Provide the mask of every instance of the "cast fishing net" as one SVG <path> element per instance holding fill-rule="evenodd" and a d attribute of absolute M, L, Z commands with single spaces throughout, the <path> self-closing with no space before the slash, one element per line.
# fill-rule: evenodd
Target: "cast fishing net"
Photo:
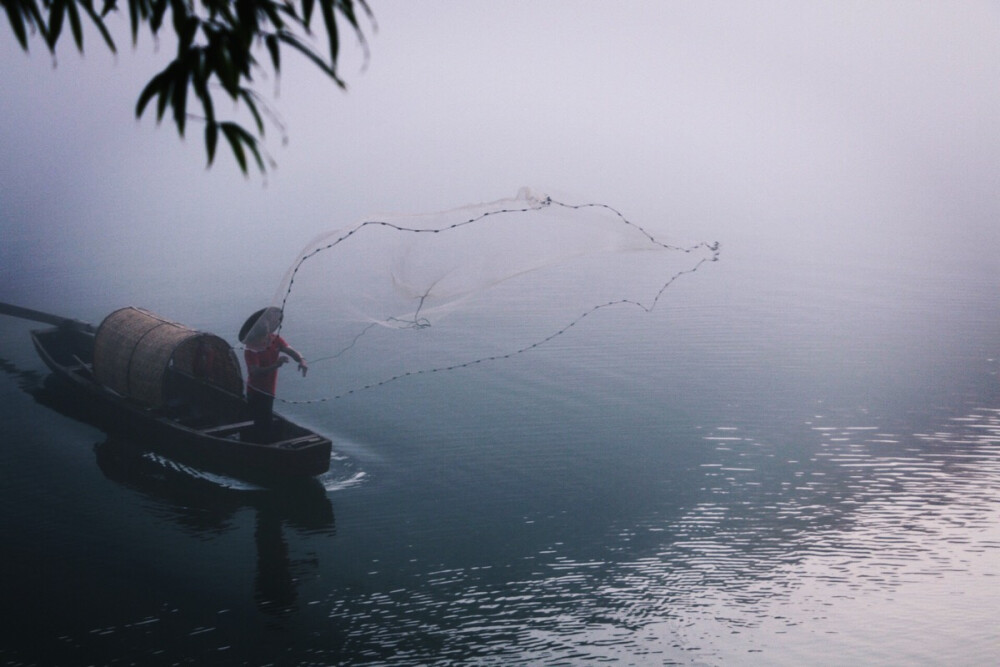
<path fill-rule="evenodd" d="M 304 382 L 281 381 L 278 398 L 291 404 L 333 400 L 415 376 L 455 371 L 524 355 L 555 342 L 597 312 L 609 308 L 633 308 L 651 312 L 674 281 L 718 257 L 718 244 L 703 242 L 688 246 L 665 244 L 609 206 L 595 203 L 569 204 L 525 189 L 512 198 L 430 214 L 377 216 L 315 238 L 294 261 L 270 306 L 283 317 L 263 318 L 244 333 L 252 340 L 266 321 L 309 361 L 309 376 Z"/>

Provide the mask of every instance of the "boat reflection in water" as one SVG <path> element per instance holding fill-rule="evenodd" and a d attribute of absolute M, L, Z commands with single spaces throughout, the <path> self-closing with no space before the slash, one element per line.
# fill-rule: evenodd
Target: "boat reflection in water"
<path fill-rule="evenodd" d="M 206 664 L 228 661 L 255 665 L 267 653 L 280 658 L 306 618 L 315 616 L 309 587 L 324 576 L 322 569 L 331 567 L 330 554 L 319 547 L 335 538 L 337 530 L 330 492 L 362 483 L 365 477 L 349 459 L 334 457 L 338 468 L 318 477 L 302 477 L 258 483 L 168 457 L 144 441 L 107 431 L 100 435 L 72 423 L 93 424 L 86 406 L 55 377 L 20 368 L 14 363 L 0 357 L 0 372 L 15 378 L 20 389 L 41 406 L 72 420 L 54 420 L 53 442 L 27 441 L 24 455 L 44 475 L 18 485 L 12 492 L 38 511 L 14 520 L 6 564 L 13 576 L 8 580 L 8 621 L 0 653 L 6 658 L 20 654 L 19 641 L 43 625 L 51 640 L 43 646 L 29 641 L 26 650 L 42 664 L 110 664 L 133 661 L 137 664 L 168 662 L 164 656 L 203 656 Z M 48 511 L 50 501 L 73 498 L 55 514 Z M 80 447 L 94 442 L 92 460 Z M 20 439 L 7 443 L 16 455 Z"/>
<path fill-rule="evenodd" d="M 107 478 L 137 492 L 152 502 L 147 505 L 161 519 L 166 519 L 195 537 L 216 536 L 235 529 L 234 516 L 243 509 L 252 508 L 255 513 L 254 543 L 256 548 L 255 600 L 262 611 L 279 615 L 294 609 L 297 598 L 296 582 L 301 568 L 318 569 L 319 564 L 315 557 L 303 560 L 292 560 L 284 531 L 290 529 L 313 535 L 333 536 L 336 532 L 333 508 L 323 485 L 315 478 L 297 480 L 282 487 L 257 487 L 239 480 L 197 470 L 138 447 L 136 443 L 110 438 L 94 446 L 98 466 Z"/>
<path fill-rule="evenodd" d="M 333 536 L 336 532 L 333 508 L 323 484 L 317 477 L 269 480 L 267 486 L 227 475 L 224 471 L 196 467 L 170 459 L 144 444 L 106 431 L 107 438 L 93 446 L 97 463 L 105 477 L 153 501 L 146 506 L 161 519 L 165 519 L 195 537 L 218 536 L 235 529 L 234 517 L 241 511 L 251 507 L 255 512 L 255 540 L 257 567 L 255 581 L 255 600 L 262 611 L 279 614 L 292 610 L 297 598 L 294 570 L 303 566 L 319 569 L 317 560 L 292 561 L 284 531 L 289 528 L 308 534 Z M 36 373 L 26 373 L 22 385 L 41 404 L 77 421 L 93 423 L 93 416 L 57 378 L 49 374 L 42 381 Z"/>

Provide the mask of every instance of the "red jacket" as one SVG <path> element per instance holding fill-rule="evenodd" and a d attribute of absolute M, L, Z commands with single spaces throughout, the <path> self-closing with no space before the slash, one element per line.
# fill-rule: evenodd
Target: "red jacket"
<path fill-rule="evenodd" d="M 244 354 L 248 370 L 247 387 L 267 394 L 274 395 L 276 390 L 277 368 L 261 373 L 254 373 L 252 369 L 275 365 L 278 361 L 280 350 L 288 346 L 286 342 L 280 335 L 270 334 L 266 346 L 262 347 L 252 347 L 248 345 L 245 349 Z"/>

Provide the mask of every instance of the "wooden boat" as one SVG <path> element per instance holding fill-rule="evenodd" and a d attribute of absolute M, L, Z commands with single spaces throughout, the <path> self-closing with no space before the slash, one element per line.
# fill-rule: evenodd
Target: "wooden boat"
<path fill-rule="evenodd" d="M 2 313 L 56 325 L 50 328 L 32 331 L 30 336 L 40 357 L 71 396 L 78 413 L 82 411 L 92 423 L 108 431 L 182 461 L 255 479 L 279 479 L 316 476 L 329 470 L 332 441 L 275 413 L 267 438 L 257 434 L 243 395 L 242 370 L 233 348 L 219 336 L 195 331 L 142 309 L 129 307 L 113 312 L 96 328 L 90 324 L 0 303 Z"/>

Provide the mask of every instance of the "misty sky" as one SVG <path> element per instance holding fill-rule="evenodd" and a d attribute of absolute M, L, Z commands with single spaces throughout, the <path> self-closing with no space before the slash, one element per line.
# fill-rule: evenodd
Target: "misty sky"
<path fill-rule="evenodd" d="M 350 90 L 342 93 L 305 62 L 288 53 L 282 79 L 259 82 L 287 126 L 288 144 L 270 127 L 266 146 L 279 165 L 267 178 L 242 176 L 222 145 L 214 167 L 207 171 L 200 128 L 193 122 L 183 142 L 170 123 L 157 128 L 153 115 L 134 120 L 133 105 L 146 80 L 167 63 L 169 39 L 158 46 L 146 35 L 131 49 L 124 16 L 111 22 L 122 51 L 113 58 L 91 30 L 83 58 L 64 40 L 55 63 L 37 39 L 26 56 L 0 18 L 0 227 L 1 299 L 72 313 L 74 290 L 100 290 L 111 307 L 144 301 L 144 284 L 164 280 L 193 295 L 211 287 L 268 296 L 295 255 L 314 235 L 379 211 L 428 211 L 514 195 L 524 184 L 574 200 L 607 202 L 665 236 L 682 241 L 719 240 L 729 253 L 754 252 L 768 244 L 803 253 L 848 252 L 862 243 L 924 257 L 952 244 L 995 267 L 1000 238 L 1000 5 L 996 2 L 513 2 L 371 1 L 378 30 L 367 29 L 370 57 L 347 38 L 341 68 Z M 246 263 L 246 272 L 222 271 Z"/>

